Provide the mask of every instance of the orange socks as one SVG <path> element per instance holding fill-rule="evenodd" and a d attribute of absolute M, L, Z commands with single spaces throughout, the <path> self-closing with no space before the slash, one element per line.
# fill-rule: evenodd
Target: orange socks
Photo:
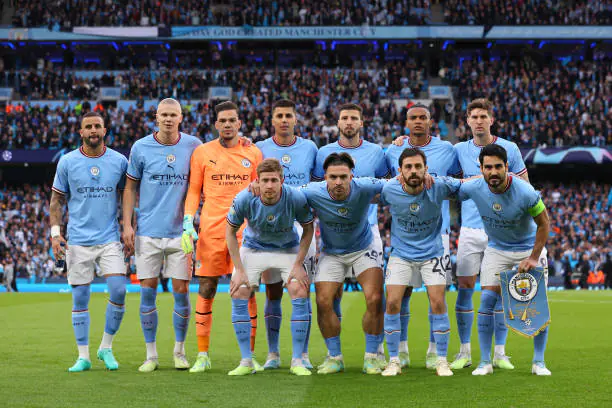
<path fill-rule="evenodd" d="M 198 352 L 208 352 L 209 348 L 211 328 L 212 326 L 212 306 L 214 299 L 206 299 L 198 295 L 196 306 L 196 332 L 198 344 Z"/>

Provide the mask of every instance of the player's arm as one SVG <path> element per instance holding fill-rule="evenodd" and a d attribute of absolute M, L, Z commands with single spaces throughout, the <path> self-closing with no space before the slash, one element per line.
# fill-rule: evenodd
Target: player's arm
<path fill-rule="evenodd" d="M 549 236 L 550 224 L 549 217 L 545 205 L 541 199 L 534 206 L 528 209 L 530 215 L 534 218 L 537 228 L 534 247 L 530 256 L 519 264 L 519 272 L 525 272 L 530 269 L 537 267 L 539 258 Z"/>
<path fill-rule="evenodd" d="M 123 231 L 122 236 L 124 244 L 124 252 L 126 257 L 131 256 L 134 252 L 134 248 L 135 234 L 132 222 L 135 204 L 136 202 L 136 194 L 140 183 L 139 181 L 128 176 L 126 180 L 126 184 L 123 193 L 122 211 L 123 227 Z"/>
<path fill-rule="evenodd" d="M 193 224 L 194 218 L 200 204 L 205 171 L 204 168 L 203 158 L 199 151 L 200 148 L 196 148 L 191 158 L 190 165 L 189 185 L 185 201 L 183 225 L 183 232 L 181 240 L 181 246 L 185 254 L 193 253 L 193 242 L 199 238 Z"/>
<path fill-rule="evenodd" d="M 64 238 L 61 234 L 62 210 L 66 202 L 66 195 L 58 190 L 54 189 L 53 188 L 50 203 L 49 213 L 50 218 L 51 232 L 52 247 L 54 255 L 57 258 L 65 253 L 65 246 L 66 242 Z"/>
<path fill-rule="evenodd" d="M 237 233 L 241 226 L 232 224 L 228 219 L 226 228 L 226 232 L 225 236 L 229 254 L 235 267 L 235 269 L 230 282 L 230 295 L 232 295 L 236 292 L 243 286 L 249 287 L 249 284 L 245 269 L 240 256 L 239 245 L 237 237 Z"/>
<path fill-rule="evenodd" d="M 308 276 L 304 267 L 304 261 L 309 249 L 314 233 L 314 217 L 313 220 L 306 224 L 301 224 L 303 228 L 303 233 L 300 240 L 298 253 L 290 274 L 287 281 L 287 285 L 294 279 L 296 280 L 307 289 L 309 285 L 309 281 Z"/>

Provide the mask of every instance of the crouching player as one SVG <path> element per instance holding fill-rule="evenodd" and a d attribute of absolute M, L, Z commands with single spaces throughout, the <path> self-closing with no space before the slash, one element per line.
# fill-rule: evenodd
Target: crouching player
<path fill-rule="evenodd" d="M 265 159 L 257 166 L 260 193 L 259 197 L 245 189 L 237 195 L 227 217 L 226 240 L 235 269 L 230 284 L 230 294 L 232 298 L 232 321 L 240 349 L 242 359 L 239 366 L 227 374 L 232 376 L 247 375 L 255 372 L 250 347 L 250 323 L 248 302 L 254 287 L 258 286 L 262 273 L 267 270 L 274 274 L 280 274 L 292 300 L 291 326 L 293 352 L 290 373 L 304 377 L 312 373 L 304 366 L 302 357 L 308 329 L 309 313 L 307 296 L 308 292 L 309 280 L 303 265 L 314 233 L 313 223 L 314 218 L 303 192 L 284 185 L 283 170 L 278 159 Z M 240 250 L 237 234 L 245 219 L 249 222 L 244 235 L 244 241 Z M 303 226 L 303 233 L 300 240 L 294 225 L 296 220 Z"/>
<path fill-rule="evenodd" d="M 401 327 L 400 311 L 406 287 L 420 287 L 422 281 L 426 285 L 432 314 L 432 327 L 437 353 L 436 371 L 439 376 L 453 376 L 446 358 L 447 354 L 450 324 L 445 301 L 446 275 L 444 259 L 444 248 L 441 235 L 443 203 L 451 195 L 457 192 L 461 184 L 460 180 L 444 177 L 436 178 L 431 188 L 425 190 L 425 179 L 427 172 L 427 162 L 425 153 L 416 147 L 403 150 L 398 160 L 400 176 L 388 182 L 383 188 L 380 203 L 389 205 L 392 216 L 391 233 L 392 250 L 386 272 L 387 299 L 384 328 L 390 359 L 386 369 L 382 372 L 382 376 L 394 376 L 401 373 L 401 364 L 399 356 L 399 348 Z"/>
<path fill-rule="evenodd" d="M 529 183 L 508 174 L 508 161 L 506 149 L 496 144 L 489 144 L 482 149 L 479 156 L 479 161 L 484 178 L 462 183 L 458 196 L 462 200 L 472 199 L 480 213 L 488 239 L 488 245 L 485 251 L 482 263 L 481 280 L 482 291 L 480 308 L 478 312 L 478 332 L 481 351 L 481 363 L 471 374 L 482 375 L 492 374 L 491 349 L 494 327 L 494 308 L 500 297 L 500 272 L 508 270 L 518 265 L 519 274 L 541 265 L 547 275 L 547 262 L 545 245 L 549 232 L 549 217 L 540 196 Z M 544 362 L 544 355 L 548 334 L 548 326 L 534 337 L 534 353 L 532 373 L 538 375 L 551 375 Z"/>

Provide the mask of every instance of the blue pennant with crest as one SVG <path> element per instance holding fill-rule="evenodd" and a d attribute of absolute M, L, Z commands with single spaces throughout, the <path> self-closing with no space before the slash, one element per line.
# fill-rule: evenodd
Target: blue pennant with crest
<path fill-rule="evenodd" d="M 519 334 L 530 338 L 535 336 L 550 324 L 551 319 L 547 296 L 545 272 L 543 268 L 537 267 L 525 273 L 519 273 L 517 269 L 508 270 L 500 273 L 501 287 L 505 322 L 508 327 Z"/>

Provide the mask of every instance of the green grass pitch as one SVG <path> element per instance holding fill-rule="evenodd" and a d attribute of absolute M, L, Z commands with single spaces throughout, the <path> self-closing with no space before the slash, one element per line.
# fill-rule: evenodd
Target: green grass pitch
<path fill-rule="evenodd" d="M 146 356 L 138 315 L 139 295 L 128 294 L 126 316 L 113 346 L 121 368 L 116 372 L 105 372 L 101 361 L 93 360 L 92 371 L 70 375 L 66 370 L 77 358 L 70 318 L 71 299 L 69 294 L 5 294 L 0 296 L 0 345 L 2 352 L 0 363 L 0 406 L 5 407 L 88 407 L 106 406 L 123 407 L 276 407 L 443 407 L 612 407 L 612 291 L 577 292 L 554 292 L 549 294 L 552 313 L 552 321 L 546 360 L 554 376 L 539 378 L 531 375 L 532 341 L 509 332 L 507 351 L 517 368 L 512 372 L 498 370 L 490 377 L 473 377 L 470 369 L 455 371 L 454 377 L 440 378 L 423 367 L 428 337 L 427 302 L 424 293 L 415 294 L 412 299 L 409 338 L 412 366 L 396 379 L 361 374 L 364 346 L 360 322 L 364 306 L 362 294 L 345 294 L 343 304 L 342 344 L 346 367 L 346 373 L 329 376 L 293 377 L 287 372 L 290 360 L 289 299 L 285 295 L 281 347 L 282 369 L 246 377 L 230 378 L 225 374 L 239 362 L 239 352 L 230 321 L 231 302 L 227 293 L 219 294 L 214 305 L 214 319 L 211 343 L 212 372 L 201 374 L 175 371 L 172 367 L 173 330 L 171 320 L 172 296 L 163 293 L 158 296 L 160 323 L 157 342 L 160 355 L 160 370 L 151 374 L 140 374 L 136 369 Z M 93 359 L 104 327 L 105 294 L 93 294 L 91 301 L 91 353 Z M 258 358 L 262 364 L 267 351 L 263 315 L 264 297 L 258 293 L 260 315 L 257 345 Z M 315 323 L 311 343 L 311 359 L 315 365 L 321 362 L 325 353 L 323 340 Z M 447 297 L 451 310 L 451 337 L 449 357 L 458 351 L 459 345 L 453 310 L 456 294 L 452 293 Z M 187 343 L 187 353 L 191 363 L 196 355 L 195 331 L 192 320 Z M 476 365 L 479 355 L 475 323 L 473 337 L 473 357 Z"/>

